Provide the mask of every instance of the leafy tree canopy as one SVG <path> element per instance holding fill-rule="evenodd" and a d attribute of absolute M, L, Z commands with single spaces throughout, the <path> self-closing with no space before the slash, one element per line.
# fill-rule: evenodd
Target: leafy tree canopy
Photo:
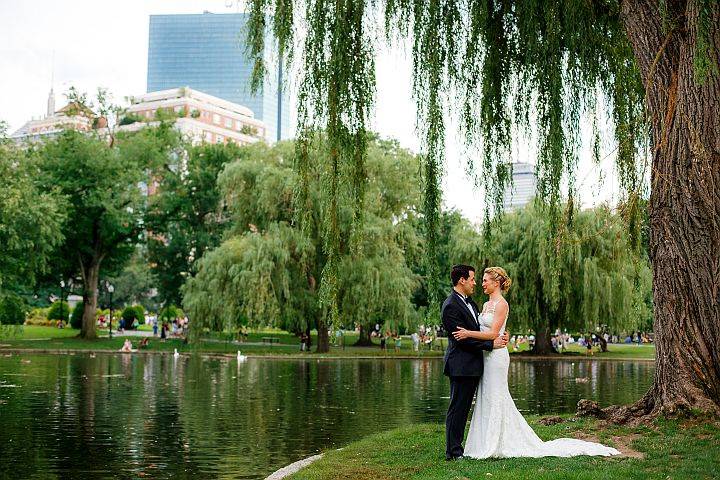
<path fill-rule="evenodd" d="M 313 144 L 312 154 L 317 160 L 311 178 L 307 204 L 298 205 L 294 193 L 301 183 L 292 161 L 295 144 L 284 142 L 272 147 L 257 145 L 246 147 L 247 158 L 228 165 L 218 180 L 232 221 L 228 239 L 201 260 L 198 275 L 186 283 L 184 304 L 197 326 L 202 323 L 214 329 L 233 328 L 241 324 L 280 326 L 298 332 L 317 323 L 319 331 L 329 315 L 327 308 L 319 301 L 319 277 L 329 262 L 323 246 L 323 225 L 328 206 L 322 185 L 333 165 L 327 144 Z M 410 300 L 419 280 L 405 262 L 404 246 L 417 244 L 415 229 L 401 227 L 416 216 L 420 199 L 417 159 L 394 142 L 374 139 L 369 143 L 367 170 L 369 179 L 363 214 L 365 221 L 358 249 L 351 248 L 350 238 L 353 232 L 354 199 L 351 185 L 344 185 L 337 206 L 340 214 L 338 227 L 342 234 L 338 288 L 342 301 L 339 311 L 341 322 L 346 325 L 384 323 L 393 328 L 413 320 L 414 313 Z M 302 207 L 308 220 L 301 229 L 293 222 Z"/>
<path fill-rule="evenodd" d="M 0 246 L 0 289 L 24 287 L 32 287 L 38 274 L 47 271 L 49 259 L 56 246 L 63 240 L 62 225 L 66 218 L 65 203 L 52 186 L 44 187 L 38 184 L 37 179 L 39 173 L 36 165 L 29 160 L 27 152 L 6 138 L 4 130 L 0 129 Z"/>
<path fill-rule="evenodd" d="M 510 329 L 514 331 L 533 331 L 549 341 L 549 336 L 558 328 L 574 331 L 594 331 L 602 324 L 617 332 L 633 330 L 645 325 L 652 316 L 651 289 L 652 276 L 647 255 L 630 247 L 630 236 L 620 217 L 601 207 L 578 212 L 571 223 L 563 224 L 557 235 L 552 235 L 550 231 L 554 227 L 538 200 L 523 209 L 505 216 L 500 224 L 493 227 L 492 240 L 489 244 L 479 235 L 462 225 L 452 236 L 453 242 L 451 248 L 456 259 L 476 265 L 480 277 L 484 267 L 498 265 L 506 269 L 513 282 L 507 298 L 511 306 Z"/>

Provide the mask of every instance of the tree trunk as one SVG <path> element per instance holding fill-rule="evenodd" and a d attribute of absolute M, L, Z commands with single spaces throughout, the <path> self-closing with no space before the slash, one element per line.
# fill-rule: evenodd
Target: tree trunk
<path fill-rule="evenodd" d="M 306 339 L 306 351 L 310 351 L 311 345 L 312 345 L 311 326 L 308 324 L 305 331 Z"/>
<path fill-rule="evenodd" d="M 324 318 L 320 318 L 317 323 L 318 341 L 316 349 L 316 353 L 328 353 L 330 350 L 328 330 L 327 325 Z"/>
<path fill-rule="evenodd" d="M 354 346 L 373 346 L 370 336 L 370 330 L 365 328 L 360 324 L 359 337 Z"/>
<path fill-rule="evenodd" d="M 601 352 L 606 352 L 608 351 L 607 346 L 607 342 L 604 338 L 602 333 L 598 334 L 596 334 L 596 338 L 601 348 Z"/>
<path fill-rule="evenodd" d="M 666 2 L 667 16 L 675 26 L 671 31 L 664 30 L 658 0 L 622 1 L 621 15 L 639 67 L 646 92 L 646 102 L 652 126 L 652 167 L 650 205 L 650 256 L 653 267 L 654 323 L 656 350 L 656 370 L 653 386 L 639 402 L 616 415 L 617 421 L 645 415 L 672 414 L 692 409 L 720 415 L 720 252 L 720 75 L 697 80 L 692 60 L 696 52 L 697 2 Z M 709 2 L 707 8 L 711 10 L 710 35 L 714 50 L 711 60 L 717 65 L 720 40 L 720 4 Z"/>
<path fill-rule="evenodd" d="M 535 329 L 535 344 L 531 351 L 532 354 L 541 355 L 549 355 L 558 353 L 556 349 L 552 346 L 551 339 L 552 337 L 549 326 L 548 328 L 546 322 L 545 325 Z"/>
<path fill-rule="evenodd" d="M 87 339 L 93 339 L 97 338 L 96 327 L 96 315 L 98 291 L 98 287 L 100 264 L 99 262 L 92 262 L 83 272 L 83 278 L 84 282 L 83 289 L 83 295 L 84 307 L 80 337 Z"/>

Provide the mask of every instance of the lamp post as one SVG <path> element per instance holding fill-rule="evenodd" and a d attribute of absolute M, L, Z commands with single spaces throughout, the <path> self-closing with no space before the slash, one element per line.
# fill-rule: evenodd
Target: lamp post
<path fill-rule="evenodd" d="M 113 310 L 112 295 L 114 291 L 114 286 L 108 282 L 106 282 L 106 288 L 109 294 L 109 338 L 112 338 L 112 318 Z"/>
<path fill-rule="evenodd" d="M 65 283 L 63 279 L 60 282 L 60 298 L 61 322 L 65 323 L 64 322 L 64 311 L 63 300 Z"/>

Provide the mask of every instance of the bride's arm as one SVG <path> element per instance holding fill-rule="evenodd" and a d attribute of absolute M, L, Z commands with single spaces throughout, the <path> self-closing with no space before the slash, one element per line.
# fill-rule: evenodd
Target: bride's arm
<path fill-rule="evenodd" d="M 507 316 L 508 310 L 508 304 L 504 302 L 496 306 L 493 324 L 489 331 L 475 331 L 467 330 L 459 326 L 457 331 L 452 332 L 453 335 L 458 341 L 466 338 L 471 338 L 481 340 L 494 340 L 499 337 L 499 332 Z"/>
<path fill-rule="evenodd" d="M 499 336 L 499 332 L 493 332 L 492 330 L 484 331 L 475 331 L 467 330 L 462 327 L 458 327 L 457 331 L 453 332 L 453 336 L 458 340 L 469 338 L 481 340 L 494 340 Z"/>

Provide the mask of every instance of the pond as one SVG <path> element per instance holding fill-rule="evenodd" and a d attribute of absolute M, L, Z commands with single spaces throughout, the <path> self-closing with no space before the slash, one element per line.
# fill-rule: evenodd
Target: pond
<path fill-rule="evenodd" d="M 244 361 L 195 356 L 97 354 L 91 355 L 17 355 L 0 357 L 0 478 L 262 478 L 280 467 L 322 450 L 339 447 L 369 434 L 415 422 L 443 422 L 449 394 L 449 382 L 442 374 L 443 360 L 295 360 L 249 359 Z M 602 406 L 630 402 L 640 397 L 651 384 L 655 365 L 650 362 L 577 360 L 573 361 L 512 361 L 510 368 L 510 389 L 521 412 L 541 414 L 573 412 L 580 397 L 598 400 Z"/>

